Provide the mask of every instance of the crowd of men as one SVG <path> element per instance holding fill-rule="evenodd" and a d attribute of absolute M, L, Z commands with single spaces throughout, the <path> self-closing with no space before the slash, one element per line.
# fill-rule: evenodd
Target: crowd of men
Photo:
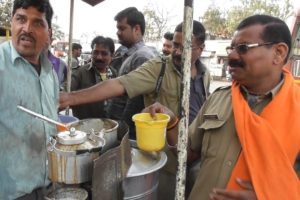
<path fill-rule="evenodd" d="M 52 34 L 51 29 L 53 10 L 48 0 L 14 0 L 11 23 L 12 40 L 0 45 L 0 137 L 0 199 L 37 200 L 44 199 L 51 184 L 48 178 L 46 145 L 50 137 L 57 134 L 56 127 L 42 121 L 36 120 L 16 108 L 20 105 L 58 121 L 58 108 L 63 109 L 70 106 L 74 110 L 74 115 L 81 119 L 107 117 L 127 123 L 129 127 L 130 138 L 135 140 L 135 128 L 131 118 L 135 113 L 148 112 L 153 116 L 159 112 L 168 114 L 171 118 L 166 131 L 167 144 L 164 150 L 168 157 L 167 163 L 159 173 L 158 199 L 166 200 L 175 198 L 175 190 L 177 163 L 176 151 L 180 113 L 182 68 L 183 36 L 183 22 L 179 23 L 175 28 L 173 33 L 166 34 L 161 56 L 155 48 L 146 45 L 143 40 L 146 24 L 143 13 L 133 7 L 126 8 L 115 15 L 118 40 L 122 46 L 116 51 L 113 41 L 110 37 L 96 36 L 91 43 L 91 59 L 85 66 L 79 66 L 77 60 L 82 48 L 80 44 L 73 44 L 71 93 L 59 91 L 65 75 L 54 67 L 62 61 L 51 58 L 48 49 Z M 294 83 L 292 75 L 284 67 L 289 58 L 292 43 L 290 31 L 284 21 L 278 18 L 266 15 L 254 15 L 244 19 L 237 27 L 232 39 L 231 46 L 227 48 L 229 63 L 229 69 L 233 82 L 231 86 L 218 88 L 214 93 L 209 94 L 210 78 L 209 69 L 201 62 L 200 57 L 205 47 L 206 31 L 204 26 L 194 19 L 191 42 L 191 76 L 189 117 L 188 169 L 187 184 L 186 197 L 191 200 L 198 199 L 222 200 L 226 199 L 255 200 L 284 199 L 295 200 L 300 199 L 299 169 L 295 167 L 300 148 L 300 102 L 300 88 Z"/>

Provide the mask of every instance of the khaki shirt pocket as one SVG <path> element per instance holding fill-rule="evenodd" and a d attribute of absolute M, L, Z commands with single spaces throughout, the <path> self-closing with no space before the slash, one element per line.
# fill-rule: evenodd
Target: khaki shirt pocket
<path fill-rule="evenodd" d="M 208 117 L 207 118 L 204 114 L 204 121 L 199 128 L 200 128 L 203 133 L 202 147 L 201 152 L 202 158 L 212 157 L 216 157 L 220 144 L 221 140 L 220 133 L 221 135 L 223 131 L 223 127 L 226 122 L 225 118 L 221 120 L 218 116 L 216 118 Z"/>

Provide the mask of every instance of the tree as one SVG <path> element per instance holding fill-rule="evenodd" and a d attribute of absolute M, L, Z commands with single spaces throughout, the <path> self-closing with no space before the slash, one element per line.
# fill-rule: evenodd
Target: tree
<path fill-rule="evenodd" d="M 278 17 L 285 20 L 292 15 L 293 7 L 290 0 L 284 0 L 284 2 L 281 0 L 240 0 L 238 4 L 230 8 L 230 10 L 222 10 L 219 8 L 211 5 L 208 9 L 204 14 L 202 18 L 203 19 L 203 23 L 209 33 L 215 37 L 220 38 L 231 38 L 236 27 L 240 21 L 245 18 L 254 14 L 266 14 Z"/>
<path fill-rule="evenodd" d="M 52 39 L 55 40 L 62 40 L 64 38 L 65 34 L 61 31 L 59 26 L 57 24 L 53 23 L 52 24 Z"/>
<path fill-rule="evenodd" d="M 12 0 L 0 0 L 0 26 L 5 27 L 10 27 L 11 11 L 12 5 Z"/>
<path fill-rule="evenodd" d="M 164 10 L 163 8 L 159 9 L 156 5 L 155 9 L 154 6 L 150 4 L 149 4 L 144 8 L 143 13 L 145 17 L 146 25 L 146 27 L 144 37 L 145 42 L 149 41 L 153 42 L 154 41 L 158 41 L 162 38 L 164 33 L 166 32 L 168 28 L 167 25 L 170 17 L 170 13 Z"/>
<path fill-rule="evenodd" d="M 223 38 L 224 36 L 222 35 L 228 35 L 225 33 L 227 32 L 223 33 L 227 30 L 224 28 L 224 24 L 226 20 L 223 16 L 222 11 L 221 13 L 220 9 L 213 5 L 211 5 L 206 12 L 205 11 L 204 17 L 200 18 L 200 21 L 202 21 L 210 37 L 211 36 L 214 37 L 212 38 L 219 37 Z"/>

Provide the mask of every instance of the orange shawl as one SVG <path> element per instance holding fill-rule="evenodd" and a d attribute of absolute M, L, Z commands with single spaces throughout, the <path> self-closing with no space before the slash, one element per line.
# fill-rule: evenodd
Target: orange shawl
<path fill-rule="evenodd" d="M 293 167 L 298 153 L 300 149 L 300 88 L 295 84 L 292 76 L 288 71 L 284 70 L 285 79 L 282 87 L 269 104 L 264 109 L 260 115 L 258 115 L 252 112 L 240 91 L 240 85 L 235 81 L 232 86 L 232 99 L 233 109 L 237 133 L 242 147 L 242 151 L 231 175 L 227 188 L 231 190 L 244 190 L 234 181 L 238 177 L 244 180 L 248 180 L 252 182 L 256 195 L 259 200 L 300 200 L 300 183 L 297 175 Z"/>

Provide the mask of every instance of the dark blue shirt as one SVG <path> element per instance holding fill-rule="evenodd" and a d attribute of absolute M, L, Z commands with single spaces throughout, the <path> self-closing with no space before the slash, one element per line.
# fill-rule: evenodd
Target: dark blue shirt
<path fill-rule="evenodd" d="M 203 78 L 205 69 L 204 71 L 205 66 L 202 64 L 200 60 L 197 60 L 196 63 L 197 70 L 197 74 L 193 80 L 191 77 L 190 88 L 190 99 L 189 118 L 189 125 L 194 120 L 202 106 L 205 100 L 206 100 L 205 93 Z"/>

